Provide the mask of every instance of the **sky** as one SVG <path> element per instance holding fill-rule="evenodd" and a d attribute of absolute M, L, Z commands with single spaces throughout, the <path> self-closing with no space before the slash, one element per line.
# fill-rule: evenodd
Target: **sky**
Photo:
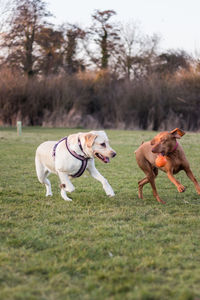
<path fill-rule="evenodd" d="M 171 49 L 178 50 L 184 50 L 195 56 L 200 56 L 200 0 L 103 0 L 99 1 L 95 0 L 48 0 L 48 8 L 53 13 L 54 17 L 52 21 L 56 24 L 66 23 L 66 22 L 78 24 L 84 27 L 90 26 L 92 20 L 91 16 L 96 9 L 103 10 L 113 9 L 118 14 L 110 19 L 114 22 L 119 22 L 125 24 L 132 22 L 138 24 L 141 32 L 149 35 L 158 34 L 160 37 L 160 50 L 163 51 Z"/>

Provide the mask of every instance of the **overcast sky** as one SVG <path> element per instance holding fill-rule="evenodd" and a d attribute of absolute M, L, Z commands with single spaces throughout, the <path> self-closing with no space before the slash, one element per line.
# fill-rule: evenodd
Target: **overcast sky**
<path fill-rule="evenodd" d="M 49 9 L 55 16 L 53 22 L 57 24 L 64 22 L 76 23 L 85 27 L 91 25 L 91 16 L 95 9 L 105 10 L 112 9 L 116 11 L 117 15 L 110 20 L 117 21 L 124 23 L 132 22 L 137 22 L 142 32 L 151 35 L 155 33 L 161 36 L 161 41 L 160 43 L 161 49 L 181 49 L 185 50 L 191 54 L 195 55 L 197 51 L 200 54 L 200 0 L 103 0 L 99 1 L 95 0 L 47 0 L 49 4 Z"/>

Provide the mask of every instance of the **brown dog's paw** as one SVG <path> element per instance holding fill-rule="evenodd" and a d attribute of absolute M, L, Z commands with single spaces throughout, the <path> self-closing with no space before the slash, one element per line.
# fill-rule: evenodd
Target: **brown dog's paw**
<path fill-rule="evenodd" d="M 138 191 L 138 195 L 139 199 L 143 199 L 143 193 L 141 188 L 139 188 Z"/>
<path fill-rule="evenodd" d="M 198 194 L 199 196 L 200 194 L 200 185 L 198 185 L 196 186 L 196 190 Z"/>
<path fill-rule="evenodd" d="M 181 185 L 177 187 L 178 191 L 179 192 L 181 192 L 179 193 L 185 192 L 186 188 L 182 185 Z"/>
<path fill-rule="evenodd" d="M 158 195 L 156 198 L 156 199 L 159 203 L 166 204 L 166 202 L 162 200 Z"/>

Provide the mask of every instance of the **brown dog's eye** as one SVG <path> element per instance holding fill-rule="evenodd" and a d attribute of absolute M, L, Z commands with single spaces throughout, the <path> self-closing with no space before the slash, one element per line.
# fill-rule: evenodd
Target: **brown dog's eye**
<path fill-rule="evenodd" d="M 106 147 L 106 144 L 104 143 L 99 144 L 103 147 Z"/>
<path fill-rule="evenodd" d="M 155 140 L 153 140 L 155 139 L 151 140 L 151 145 L 155 145 Z"/>
<path fill-rule="evenodd" d="M 168 141 L 166 139 L 162 139 L 161 142 L 163 144 L 164 144 Z"/>

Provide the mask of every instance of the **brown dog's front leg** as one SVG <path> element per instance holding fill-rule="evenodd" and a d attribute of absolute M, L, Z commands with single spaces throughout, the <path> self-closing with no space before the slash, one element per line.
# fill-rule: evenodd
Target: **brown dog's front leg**
<path fill-rule="evenodd" d="M 177 180 L 175 178 L 172 174 L 170 170 L 169 172 L 168 170 L 167 175 L 169 179 L 177 188 L 178 192 L 182 193 L 183 192 L 185 191 L 185 187 Z"/>
<path fill-rule="evenodd" d="M 153 194 L 156 199 L 159 203 L 166 204 L 166 202 L 161 199 L 158 194 L 157 191 L 155 183 L 155 181 L 154 177 L 150 177 L 152 178 L 149 178 L 149 181 L 151 185 L 153 192 Z"/>
<path fill-rule="evenodd" d="M 185 169 L 185 171 L 187 175 L 194 184 L 197 192 L 200 196 L 200 186 L 198 182 L 192 172 L 190 168 L 186 168 L 188 169 Z"/>

